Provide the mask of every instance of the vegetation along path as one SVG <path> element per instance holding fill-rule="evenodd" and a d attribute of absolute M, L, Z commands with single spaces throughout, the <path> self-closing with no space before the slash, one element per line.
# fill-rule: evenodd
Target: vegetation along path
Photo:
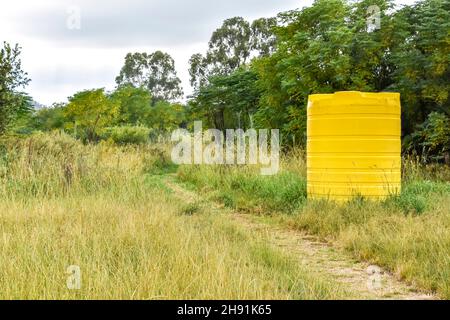
<path fill-rule="evenodd" d="M 400 281 L 393 275 L 379 267 L 352 259 L 348 254 L 333 246 L 303 232 L 267 223 L 249 214 L 242 214 L 224 207 L 188 189 L 181 184 L 172 176 L 165 176 L 165 183 L 178 199 L 186 203 L 193 210 L 198 207 L 207 210 L 224 213 L 248 231 L 260 233 L 264 233 L 273 245 L 295 259 L 301 265 L 307 269 L 331 277 L 348 290 L 350 294 L 349 298 L 362 299 L 403 299 L 410 300 L 434 299 L 438 297 L 420 291 L 404 282 Z"/>

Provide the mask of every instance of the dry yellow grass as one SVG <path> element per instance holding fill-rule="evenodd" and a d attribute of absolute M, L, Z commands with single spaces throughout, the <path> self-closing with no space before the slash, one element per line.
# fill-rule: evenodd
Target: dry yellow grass
<path fill-rule="evenodd" d="M 271 247 L 264 237 L 250 234 L 223 216 L 206 212 L 186 211 L 185 204 L 175 199 L 156 176 L 144 174 L 161 165 L 162 153 L 154 148 L 120 148 L 107 145 L 83 146 L 64 135 L 51 136 L 36 136 L 26 140 L 5 143 L 0 166 L 0 298 L 5 299 L 330 299 L 344 297 L 343 291 L 334 282 L 302 269 L 288 256 Z M 65 272 L 70 265 L 79 266 L 81 271 L 81 290 L 69 290 L 66 284 L 69 275 Z"/>
<path fill-rule="evenodd" d="M 383 266 L 404 280 L 430 292 L 437 292 L 440 297 L 449 299 L 450 293 L 450 167 L 442 165 L 424 166 L 412 159 L 405 159 L 403 167 L 403 187 L 402 194 L 391 198 L 383 202 L 373 202 L 360 199 L 341 205 L 326 201 L 306 201 L 306 169 L 304 153 L 295 149 L 294 152 L 284 157 L 282 164 L 282 171 L 275 177 L 261 177 L 255 169 L 247 166 L 226 168 L 191 166 L 180 168 L 178 175 L 179 179 L 205 192 L 209 192 L 214 198 L 235 209 L 249 213 L 265 216 L 268 223 L 277 224 L 280 220 L 291 228 L 305 230 L 322 238 L 334 242 L 337 246 L 346 248 L 359 259 Z"/>

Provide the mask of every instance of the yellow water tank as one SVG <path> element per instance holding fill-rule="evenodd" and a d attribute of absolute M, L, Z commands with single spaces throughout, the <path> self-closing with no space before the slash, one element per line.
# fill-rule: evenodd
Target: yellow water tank
<path fill-rule="evenodd" d="M 310 95 L 308 105 L 307 148 L 307 178 L 308 198 L 313 199 L 319 199 L 323 198 L 339 201 L 346 201 L 356 196 L 378 200 L 399 192 L 401 187 L 401 115 L 400 94 L 393 93 L 338 92 L 334 94 L 320 94 Z"/>

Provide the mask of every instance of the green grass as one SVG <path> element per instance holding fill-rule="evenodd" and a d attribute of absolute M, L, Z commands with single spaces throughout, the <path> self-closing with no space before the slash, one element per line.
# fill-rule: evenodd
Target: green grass
<path fill-rule="evenodd" d="M 203 188 L 211 190 L 219 190 L 219 194 L 216 195 L 216 199 L 223 202 L 226 206 L 242 210 L 263 212 L 265 211 L 276 212 L 291 213 L 303 206 L 306 201 L 306 180 L 293 173 L 287 172 L 283 172 L 278 175 L 272 177 L 266 176 L 261 176 L 250 169 L 245 167 L 240 168 L 232 167 L 223 168 L 219 167 L 184 166 L 179 169 L 178 176 L 182 182 L 190 183 L 199 188 Z"/>
<path fill-rule="evenodd" d="M 303 153 L 297 152 L 283 159 L 283 170 L 279 175 L 271 177 L 261 177 L 255 167 L 231 167 L 224 169 L 197 166 L 180 168 L 178 174 L 180 180 L 191 184 L 200 190 L 210 192 L 212 198 L 234 208 L 256 214 L 266 216 L 265 220 L 284 223 L 291 227 L 304 230 L 334 242 L 352 253 L 356 258 L 378 264 L 387 268 L 407 281 L 427 290 L 436 292 L 443 298 L 450 299 L 450 195 L 449 168 L 444 166 L 422 166 L 412 160 L 405 160 L 404 165 L 403 189 L 401 194 L 378 203 L 360 198 L 345 204 L 338 204 L 327 201 L 306 201 L 305 162 Z"/>
<path fill-rule="evenodd" d="M 392 197 L 385 202 L 388 207 L 393 206 L 401 210 L 406 214 L 420 214 L 433 209 L 436 203 L 450 194 L 450 183 L 423 180 L 421 181 L 412 181 L 404 184 L 402 193 L 398 196 Z"/>

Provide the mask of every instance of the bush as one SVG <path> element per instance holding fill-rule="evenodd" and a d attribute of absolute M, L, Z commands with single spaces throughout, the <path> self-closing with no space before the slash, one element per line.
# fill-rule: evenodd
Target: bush
<path fill-rule="evenodd" d="M 411 181 L 403 185 L 403 189 L 400 195 L 394 196 L 388 199 L 384 204 L 392 205 L 396 208 L 400 209 L 403 213 L 416 215 L 421 214 L 428 210 L 432 207 L 436 197 L 440 197 L 444 196 L 450 192 L 450 185 L 447 183 L 423 180 L 421 181 Z"/>
<path fill-rule="evenodd" d="M 444 161 L 448 164 L 450 164 L 450 119 L 444 114 L 433 112 L 428 117 L 426 121 L 418 127 L 417 131 L 405 139 L 405 146 L 407 151 L 421 155 L 424 162 L 435 161 Z"/>
<path fill-rule="evenodd" d="M 148 143 L 151 130 L 145 127 L 133 126 L 123 126 L 121 127 L 114 127 L 106 128 L 101 135 L 101 140 L 110 140 L 119 145 L 138 144 L 143 144 Z"/>

